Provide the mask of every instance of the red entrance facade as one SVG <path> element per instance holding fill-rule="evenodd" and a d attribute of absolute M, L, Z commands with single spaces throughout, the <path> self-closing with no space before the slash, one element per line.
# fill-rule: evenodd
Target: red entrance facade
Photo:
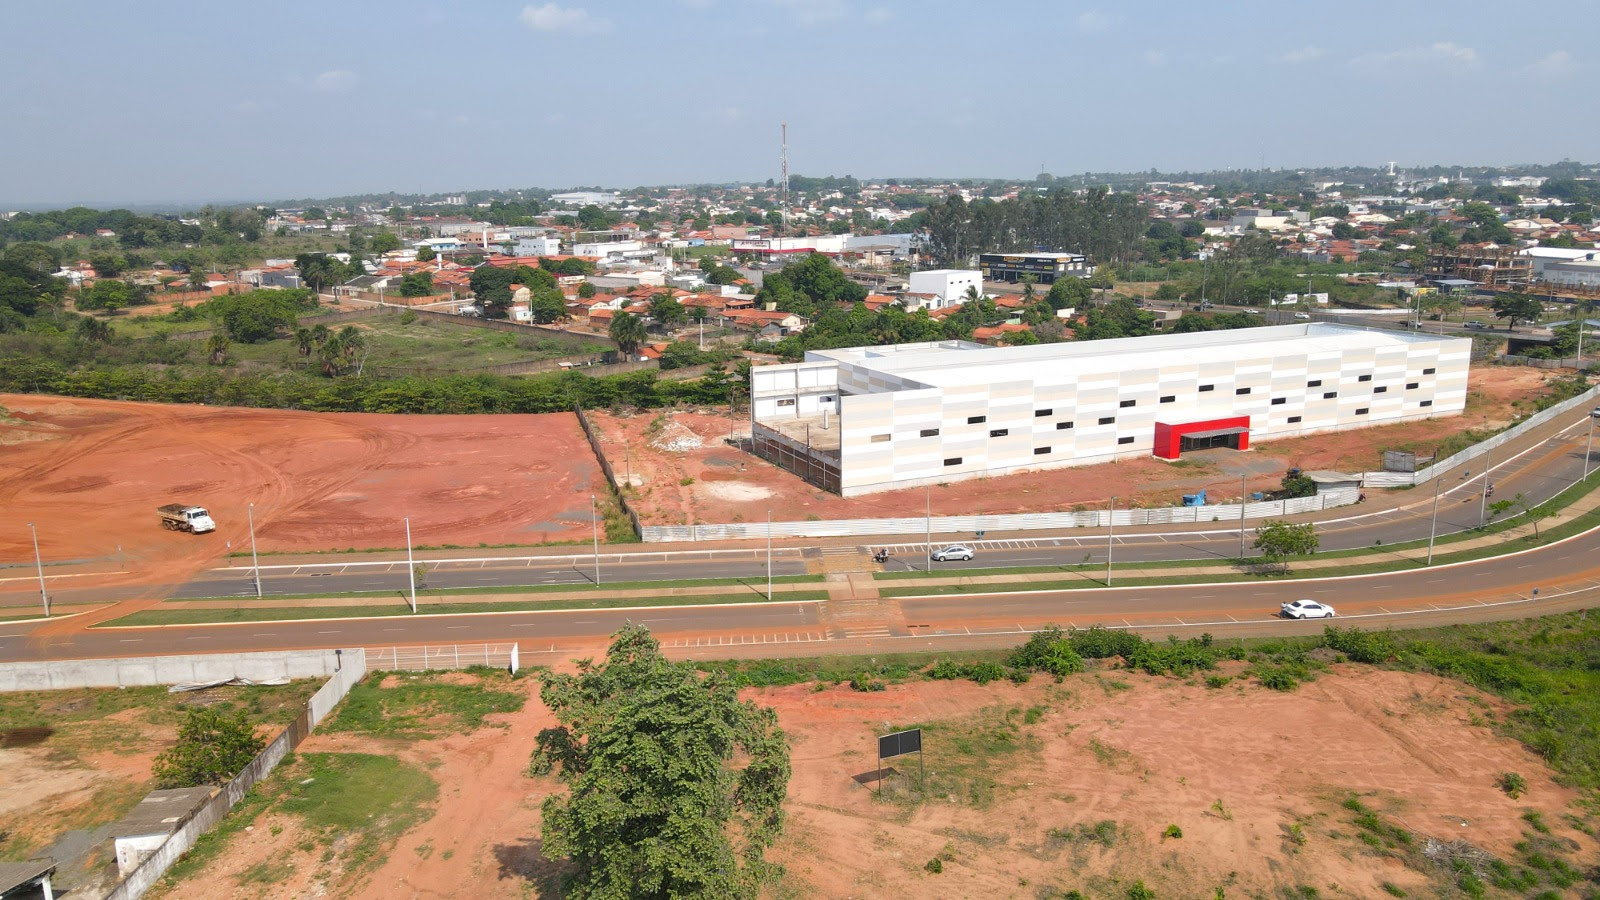
<path fill-rule="evenodd" d="M 1249 449 L 1249 415 L 1177 424 L 1159 422 L 1155 423 L 1154 442 L 1154 456 L 1174 461 L 1180 457 L 1185 437 L 1196 438 L 1228 435 L 1237 439 L 1236 445 L 1230 440 L 1228 446 L 1241 450 Z"/>

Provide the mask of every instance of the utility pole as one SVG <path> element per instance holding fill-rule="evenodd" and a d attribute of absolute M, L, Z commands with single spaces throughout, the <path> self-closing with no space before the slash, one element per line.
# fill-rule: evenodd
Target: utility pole
<path fill-rule="evenodd" d="M 35 552 L 36 564 L 43 608 L 45 617 L 50 618 L 49 598 L 46 590 L 44 577 L 42 569 L 42 559 L 40 555 L 35 524 L 29 521 L 28 526 L 32 535 L 32 540 Z"/>
<path fill-rule="evenodd" d="M 1112 566 L 1114 547 L 1114 522 L 1115 496 L 1111 496 L 1109 501 L 1108 510 L 1108 551 L 1105 582 L 1109 588 L 1112 584 Z"/>
<path fill-rule="evenodd" d="M 1433 507 L 1427 561 L 1426 565 L 1432 566 L 1437 523 L 1437 516 L 1443 480 L 1441 476 L 1436 481 L 1436 489 Z"/>
<path fill-rule="evenodd" d="M 1246 557 L 1246 506 L 1248 499 L 1247 476 L 1241 476 L 1240 546 L 1239 558 L 1243 561 Z"/>
<path fill-rule="evenodd" d="M 772 599 L 772 580 L 773 576 L 772 557 L 772 516 L 770 508 L 767 512 L 767 527 L 766 531 L 767 543 L 767 599 L 770 603 Z"/>
<path fill-rule="evenodd" d="M 1486 525 L 1486 503 L 1490 485 L 1489 478 L 1492 468 L 1489 457 L 1492 452 L 1492 447 L 1485 454 L 1485 466 L 1483 474 L 1483 487 L 1480 493 L 1480 527 Z"/>
<path fill-rule="evenodd" d="M 257 599 L 261 599 L 263 594 L 261 583 L 255 535 L 253 527 L 253 501 L 247 505 L 247 518 L 249 525 L 252 554 L 252 567 Z"/>
<path fill-rule="evenodd" d="M 932 551 L 931 532 L 931 485 L 925 485 L 925 522 L 927 545 L 925 563 L 925 571 L 931 572 Z"/>
<path fill-rule="evenodd" d="M 408 576 L 410 588 L 410 601 L 413 614 L 417 613 L 416 586 L 415 569 L 409 521 L 409 517 L 404 517 L 408 560 Z"/>
<path fill-rule="evenodd" d="M 1589 425 L 1587 432 L 1584 469 L 1584 479 L 1586 480 L 1590 472 L 1590 455 L 1592 448 L 1592 444 L 1596 415 L 1592 411 L 1589 418 Z"/>
<path fill-rule="evenodd" d="M 591 514 L 593 541 L 594 581 L 597 588 L 600 584 L 600 570 L 598 556 L 598 521 L 597 506 L 594 494 L 591 494 Z"/>

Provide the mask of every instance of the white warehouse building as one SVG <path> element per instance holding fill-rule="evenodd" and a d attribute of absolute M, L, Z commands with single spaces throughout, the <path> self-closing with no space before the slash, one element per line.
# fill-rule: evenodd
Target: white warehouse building
<path fill-rule="evenodd" d="M 1312 323 L 1236 330 L 998 348 L 960 341 L 807 351 L 806 362 L 751 369 L 753 447 L 757 454 L 844 496 L 1022 471 L 1090 464 L 1147 454 L 1175 461 L 1184 451 L 1220 445 L 1246 451 L 1252 442 L 1456 414 L 1465 408 L 1471 339 Z"/>
<path fill-rule="evenodd" d="M 937 295 L 945 306 L 958 305 L 964 302 L 969 288 L 974 289 L 981 296 L 984 291 L 982 272 L 976 270 L 938 269 L 912 272 L 909 276 L 907 289 L 909 293 L 932 294 Z"/>

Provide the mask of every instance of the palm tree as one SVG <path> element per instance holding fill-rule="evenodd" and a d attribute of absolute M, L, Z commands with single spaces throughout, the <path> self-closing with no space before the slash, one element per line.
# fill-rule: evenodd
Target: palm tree
<path fill-rule="evenodd" d="M 342 339 L 336 336 L 329 340 L 321 346 L 320 355 L 324 374 L 331 378 L 338 376 L 343 371 L 345 364 L 344 360 L 345 350 Z"/>
<path fill-rule="evenodd" d="M 208 338 L 206 347 L 212 365 L 222 365 L 226 360 L 227 351 L 231 341 L 225 334 L 215 333 Z"/>
<path fill-rule="evenodd" d="M 294 336 L 300 355 L 309 357 L 312 351 L 313 343 L 312 330 L 302 327 L 295 330 Z"/>
<path fill-rule="evenodd" d="M 311 337 L 315 346 L 320 348 L 326 344 L 331 336 L 331 332 L 326 325 L 318 323 L 311 330 Z"/>
<path fill-rule="evenodd" d="M 1578 340 L 1577 349 L 1578 367 L 1582 369 L 1583 345 L 1583 339 L 1587 326 L 1588 317 L 1593 313 L 1595 306 L 1595 299 L 1587 297 L 1583 297 L 1574 300 L 1572 306 L 1575 313 L 1578 330 Z"/>
<path fill-rule="evenodd" d="M 630 355 L 636 352 L 647 336 L 643 319 L 624 311 L 619 311 L 613 318 L 608 330 L 609 335 L 623 353 Z"/>
<path fill-rule="evenodd" d="M 112 337 L 112 328 L 108 323 L 93 317 L 85 317 L 78 322 L 77 334 L 86 341 L 102 343 L 109 342 Z"/>

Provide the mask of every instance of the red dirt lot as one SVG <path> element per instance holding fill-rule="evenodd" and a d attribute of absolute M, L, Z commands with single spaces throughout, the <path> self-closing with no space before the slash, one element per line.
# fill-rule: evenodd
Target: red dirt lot
<path fill-rule="evenodd" d="M 1248 453 L 1219 450 L 1189 454 L 1177 465 L 1147 457 L 1106 464 L 953 482 L 926 491 L 918 488 L 847 499 L 834 495 L 727 443 L 730 432 L 748 433 L 743 419 L 731 422 L 725 410 L 643 411 L 632 414 L 588 413 L 619 480 L 635 479 L 630 502 L 645 524 L 670 525 L 764 521 L 769 509 L 775 521 L 920 516 L 930 500 L 935 515 L 1061 511 L 1106 503 L 1107 496 L 1119 497 L 1119 503 L 1146 506 L 1178 505 L 1182 495 L 1207 487 L 1213 503 L 1239 497 L 1240 476 L 1248 476 L 1251 492 L 1276 487 L 1288 466 L 1356 472 L 1380 469 L 1382 449 L 1428 450 L 1445 437 L 1467 429 L 1498 428 L 1512 423 L 1516 414 L 1533 412 L 1527 401 L 1540 394 L 1550 373 L 1534 368 L 1483 366 L 1472 369 L 1467 410 L 1460 416 L 1261 443 Z"/>
<path fill-rule="evenodd" d="M 410 516 L 412 541 L 419 545 L 528 544 L 588 537 L 590 526 L 588 495 L 598 478 L 598 467 L 572 415 L 435 416 L 335 414 L 72 399 L 34 395 L 0 395 L 0 507 L 0 562 L 31 562 L 32 546 L 24 521 L 36 522 L 44 560 L 115 558 L 120 547 L 131 569 L 162 563 L 165 574 L 248 547 L 247 503 L 254 502 L 255 532 L 261 551 L 300 551 L 405 546 L 404 516 Z M 201 536 L 165 531 L 159 525 L 155 507 L 175 501 L 207 506 L 218 523 L 218 532 Z"/>
<path fill-rule="evenodd" d="M 1222 885 L 1228 896 L 1299 896 L 1302 884 L 1329 896 L 1384 897 L 1383 881 L 1424 897 L 1447 876 L 1403 854 L 1368 848 L 1343 801 L 1353 793 L 1385 822 L 1424 838 L 1463 839 L 1501 858 L 1512 858 L 1529 810 L 1537 810 L 1575 861 L 1594 858 L 1597 842 L 1567 824 L 1579 796 L 1553 782 L 1542 762 L 1521 746 L 1496 736 L 1485 718 L 1506 714 L 1501 702 L 1457 683 L 1427 676 L 1340 665 L 1290 694 L 1273 692 L 1239 678 L 1219 690 L 1166 677 L 1103 670 L 1029 684 L 912 681 L 874 694 L 811 684 L 744 692 L 776 710 L 793 754 L 785 833 L 769 857 L 788 871 L 770 897 L 890 897 L 934 892 L 952 897 L 1035 897 L 1079 889 L 1092 897 L 1121 897 L 1140 879 L 1160 897 L 1208 897 Z M 489 727 L 432 741 L 388 742 L 342 735 L 312 736 L 304 751 L 391 753 L 430 771 L 441 787 L 434 814 L 386 848 L 382 866 L 352 883 L 322 869 L 295 815 L 274 813 L 254 823 L 254 838 L 232 841 L 185 889 L 207 897 L 317 896 L 511 898 L 545 895 L 563 867 L 539 852 L 539 803 L 560 783 L 524 774 L 535 737 L 551 721 L 529 679 L 530 702 L 520 713 L 490 718 Z M 929 799 L 917 804 L 901 795 L 918 768 L 913 757 L 893 760 L 884 800 L 874 796 L 875 735 L 913 723 L 924 726 Z M 267 861 L 292 862 L 294 873 L 272 886 L 250 883 L 247 872 Z M 1524 775 L 1529 790 L 1515 801 L 1495 786 L 1506 770 Z M 1077 829 L 1112 822 L 1112 846 L 1085 839 Z M 923 868 L 936 855 L 944 858 L 941 875 Z M 1180 826 L 1182 838 L 1162 838 L 1167 825 Z"/>

